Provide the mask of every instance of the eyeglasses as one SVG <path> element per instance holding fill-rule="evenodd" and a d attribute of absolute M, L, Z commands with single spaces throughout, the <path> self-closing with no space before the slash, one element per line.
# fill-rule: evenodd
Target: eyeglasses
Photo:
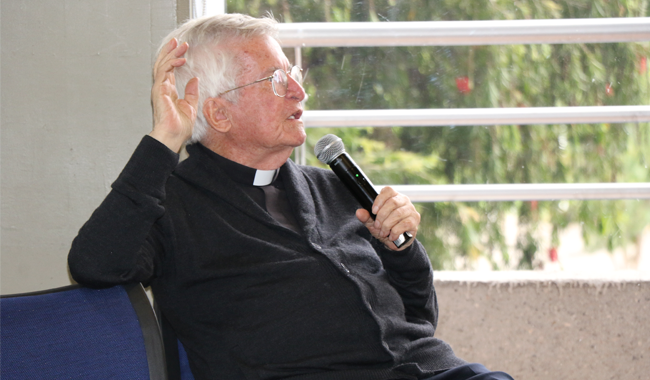
<path fill-rule="evenodd" d="M 288 75 L 295 80 L 298 84 L 302 85 L 303 78 L 302 73 L 302 69 L 301 67 L 293 65 L 288 72 L 282 69 L 278 69 L 273 72 L 273 75 L 255 81 L 226 91 L 219 94 L 219 96 L 238 89 L 254 84 L 268 80 L 271 81 L 274 94 L 279 97 L 285 97 L 288 89 Z"/>

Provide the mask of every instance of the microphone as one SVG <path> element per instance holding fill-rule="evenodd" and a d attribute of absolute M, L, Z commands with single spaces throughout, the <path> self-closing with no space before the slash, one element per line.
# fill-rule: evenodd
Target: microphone
<path fill-rule="evenodd" d="M 376 216 L 372 211 L 372 206 L 378 194 L 370 181 L 363 172 L 346 152 L 342 141 L 337 135 L 329 134 L 322 137 L 315 146 L 314 151 L 316 156 L 320 161 L 329 166 L 364 208 L 369 212 L 374 220 Z M 405 232 L 396 240 L 392 242 L 399 248 L 413 238 L 411 233 Z"/>

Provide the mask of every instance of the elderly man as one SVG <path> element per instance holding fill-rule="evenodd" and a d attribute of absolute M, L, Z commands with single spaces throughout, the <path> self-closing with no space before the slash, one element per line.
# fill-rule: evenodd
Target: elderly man
<path fill-rule="evenodd" d="M 156 300 L 188 352 L 191 368 L 197 379 L 506 379 L 506 374 L 488 372 L 482 365 L 469 365 L 455 356 L 449 346 L 433 336 L 438 318 L 432 271 L 425 250 L 416 239 L 399 249 L 391 242 L 407 231 L 416 236 L 420 217 L 408 198 L 386 187 L 373 203 L 374 219 L 359 205 L 330 170 L 295 165 L 288 157 L 305 139 L 301 101 L 305 98 L 300 67 L 291 66 L 278 44 L 275 21 L 239 15 L 224 15 L 190 21 L 167 37 L 155 64 L 152 97 L 155 124 L 149 136 L 145 136 L 104 201 L 76 236 L 69 255 L 70 272 L 76 281 L 95 287 L 134 282 L 150 284 Z M 189 158 L 178 165 L 178 152 L 189 139 Z"/>

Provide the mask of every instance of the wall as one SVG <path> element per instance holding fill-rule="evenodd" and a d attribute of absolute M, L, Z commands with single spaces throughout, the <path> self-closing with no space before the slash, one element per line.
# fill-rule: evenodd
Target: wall
<path fill-rule="evenodd" d="M 437 336 L 451 344 L 456 354 L 466 360 L 485 364 L 489 369 L 506 371 L 516 379 L 535 380 L 557 379 L 570 380 L 608 380 L 613 379 L 644 380 L 649 378 L 650 370 L 650 272 L 622 272 L 602 278 L 593 275 L 529 272 L 437 272 L 435 285 L 438 294 L 440 314 Z"/>
<path fill-rule="evenodd" d="M 1 272 L 0 291 L 5 294 L 49 288 L 70 284 L 66 261 L 70 244 L 80 227 L 102 200 L 142 136 L 150 131 L 152 123 L 150 103 L 151 63 L 159 42 L 176 25 L 176 4 L 174 0 L 129 1 L 125 0 L 40 0 L 12 1 L 1 2 L 1 134 Z"/>

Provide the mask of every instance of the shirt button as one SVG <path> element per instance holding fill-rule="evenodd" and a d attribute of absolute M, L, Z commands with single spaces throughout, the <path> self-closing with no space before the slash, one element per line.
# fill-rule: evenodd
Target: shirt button
<path fill-rule="evenodd" d="M 349 275 L 350 271 L 343 263 L 340 263 L 341 267 L 345 270 L 343 271 L 347 272 Z"/>

